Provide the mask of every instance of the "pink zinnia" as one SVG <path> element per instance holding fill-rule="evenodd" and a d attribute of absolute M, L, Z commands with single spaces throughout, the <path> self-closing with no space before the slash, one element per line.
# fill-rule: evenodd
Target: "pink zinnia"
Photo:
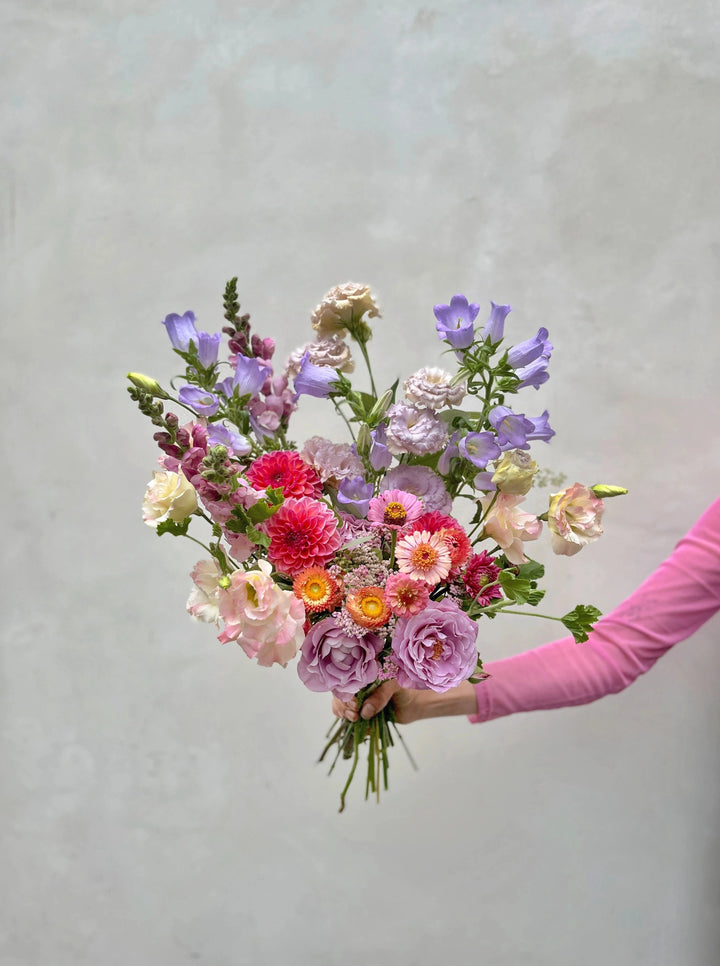
<path fill-rule="evenodd" d="M 371 523 L 388 526 L 396 529 L 400 529 L 414 522 L 422 513 L 422 503 L 414 494 L 398 489 L 384 491 L 379 496 L 370 500 L 367 518 Z"/>
<path fill-rule="evenodd" d="M 340 547 L 341 541 L 334 514 L 324 504 L 309 497 L 287 499 L 276 512 L 263 526 L 271 541 L 267 558 L 281 571 L 293 576 L 310 566 L 324 566 Z"/>
<path fill-rule="evenodd" d="M 429 589 L 426 583 L 415 580 L 405 573 L 395 573 L 390 575 L 385 585 L 385 598 L 394 615 L 399 616 L 418 613 L 426 606 L 429 600 Z"/>
<path fill-rule="evenodd" d="M 435 584 L 448 576 L 451 566 L 451 558 L 449 549 L 441 534 L 432 534 L 426 531 L 420 531 L 403 536 L 398 542 L 396 549 L 396 558 L 399 570 L 417 580 L 423 581 L 428 584 Z"/>
<path fill-rule="evenodd" d="M 293 451 L 280 451 L 267 452 L 252 462 L 246 472 L 246 476 L 255 489 L 263 490 L 268 487 L 281 488 L 286 499 L 292 497 L 296 498 L 318 496 L 321 491 L 320 477 L 314 469 L 302 460 L 299 454 Z"/>
<path fill-rule="evenodd" d="M 494 562 L 494 558 L 488 555 L 486 551 L 482 551 L 482 553 L 473 555 L 468 564 L 463 579 L 467 593 L 482 606 L 488 605 L 494 599 L 503 597 L 500 587 L 496 582 L 501 569 Z"/>

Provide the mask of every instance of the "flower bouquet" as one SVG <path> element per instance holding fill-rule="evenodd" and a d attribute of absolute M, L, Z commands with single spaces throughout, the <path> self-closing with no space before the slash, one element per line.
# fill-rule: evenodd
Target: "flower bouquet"
<path fill-rule="evenodd" d="M 622 488 L 576 483 L 552 495 L 548 509 L 538 515 L 522 508 L 540 469 L 528 452 L 535 441 L 548 442 L 554 434 L 545 411 L 533 417 L 509 408 L 506 397 L 546 382 L 552 346 L 545 328 L 526 341 L 506 347 L 503 328 L 511 306 L 492 303 L 488 321 L 476 327 L 479 306 L 458 295 L 434 309 L 437 333 L 456 364 L 456 372 L 426 366 L 385 391 L 377 391 L 368 352 L 372 319 L 380 314 L 368 286 L 349 283 L 330 290 L 310 316 L 315 339 L 293 352 L 282 369 L 273 368 L 274 341 L 251 333 L 249 315 L 240 313 L 235 278 L 225 288 L 223 333 L 198 332 L 193 312 L 167 315 L 163 324 L 185 372 L 170 381 L 171 392 L 146 375 L 128 373 L 130 395 L 157 429 L 153 436 L 163 454 L 143 502 L 143 520 L 158 533 L 187 537 L 204 548 L 206 556 L 194 565 L 187 609 L 193 618 L 221 626 L 220 643 L 235 642 L 263 667 L 297 661 L 297 674 L 308 689 L 363 701 L 382 681 L 395 679 L 401 687 L 441 691 L 484 677 L 476 646 L 477 619 L 505 613 L 532 613 L 545 593 L 538 585 L 544 566 L 526 556 L 526 544 L 537 539 L 546 520 L 554 553 L 572 555 L 602 533 L 603 497 L 625 492 Z M 341 794 L 341 812 L 363 748 L 367 748 L 366 797 L 388 787 L 388 749 L 399 735 L 390 705 L 368 721 L 335 721 L 322 754 L 350 760 L 349 774 Z M 303 394 L 328 399 L 347 426 L 349 441 L 336 443 L 317 434 L 299 449 L 288 439 L 289 421 Z M 582 642 L 600 611 L 581 604 L 559 619 Z M 354 363 L 348 338 L 356 345 L 369 373 L 365 392 L 352 387 Z M 188 531 L 195 520 L 207 529 L 206 543 Z M 462 525 L 452 503 L 465 500 L 467 523 Z M 223 335 L 227 338 L 228 361 L 218 361 Z M 166 404 L 173 404 L 189 414 L 184 423 Z"/>

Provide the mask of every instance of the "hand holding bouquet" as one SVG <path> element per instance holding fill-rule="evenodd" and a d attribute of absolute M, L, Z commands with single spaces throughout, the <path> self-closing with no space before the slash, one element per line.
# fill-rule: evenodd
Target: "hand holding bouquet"
<path fill-rule="evenodd" d="M 130 373 L 130 395 L 158 429 L 154 437 L 163 455 L 143 504 L 143 519 L 159 533 L 188 537 L 205 548 L 206 556 L 195 564 L 187 609 L 195 619 L 218 624 L 220 643 L 235 642 L 260 665 L 287 664 L 296 659 L 299 678 L 309 689 L 363 701 L 382 681 L 394 680 L 402 687 L 443 692 L 466 680 L 481 681 L 483 668 L 476 649 L 477 619 L 537 606 L 545 592 L 537 587 L 544 568 L 525 554 L 526 544 L 538 539 L 547 520 L 553 552 L 571 556 L 602 533 L 603 498 L 626 491 L 619 487 L 574 485 L 551 495 L 549 507 L 539 515 L 524 509 L 525 498 L 538 476 L 538 465 L 528 452 L 533 442 L 552 439 L 547 410 L 534 417 L 506 406 L 507 396 L 544 384 L 552 348 L 546 328 L 517 345 L 505 346 L 504 327 L 510 306 L 494 304 L 483 328 L 475 326 L 480 307 L 460 295 L 435 308 L 436 330 L 456 364 L 456 372 L 427 366 L 381 393 L 377 392 L 367 349 L 378 309 L 368 287 L 351 283 L 333 288 L 311 314 L 315 340 L 294 351 L 281 371 L 273 369 L 274 341 L 251 333 L 249 315 L 240 315 L 234 278 L 223 295 L 226 325 L 221 334 L 198 331 L 193 313 L 167 316 L 164 323 L 173 348 L 185 365 L 173 394 L 145 375 Z M 366 797 L 387 787 L 388 751 L 398 733 L 390 706 L 368 721 L 336 721 L 324 750 L 352 761 L 341 799 L 341 811 L 363 747 L 367 749 Z M 314 435 L 299 451 L 288 438 L 290 418 L 303 394 L 328 399 L 346 423 L 350 439 L 339 443 Z M 559 620 L 582 642 L 599 611 L 582 604 Z M 368 371 L 369 391 L 355 390 L 349 377 L 355 366 L 348 339 L 357 346 Z M 469 525 L 460 524 L 453 501 L 467 501 Z M 193 519 L 206 526 L 207 543 L 188 532 Z M 227 337 L 228 360 L 218 362 L 222 335 Z M 190 413 L 183 424 L 168 402 Z"/>

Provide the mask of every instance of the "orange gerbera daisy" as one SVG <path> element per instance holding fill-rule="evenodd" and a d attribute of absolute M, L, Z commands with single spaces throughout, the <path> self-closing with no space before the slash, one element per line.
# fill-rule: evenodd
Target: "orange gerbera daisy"
<path fill-rule="evenodd" d="M 293 593 L 301 599 L 308 613 L 314 613 L 325 610 L 333 610 L 341 600 L 342 592 L 339 584 L 326 569 L 319 567 L 309 567 L 297 574 L 293 581 Z"/>
<path fill-rule="evenodd" d="M 379 627 L 386 623 L 391 615 L 391 610 L 385 599 L 383 589 L 376 586 L 370 586 L 361 588 L 348 595 L 345 602 L 347 610 L 353 620 L 359 625 L 370 629 Z"/>

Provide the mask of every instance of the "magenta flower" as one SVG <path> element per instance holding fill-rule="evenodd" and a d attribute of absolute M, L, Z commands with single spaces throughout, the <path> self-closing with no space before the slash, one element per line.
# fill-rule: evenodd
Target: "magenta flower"
<path fill-rule="evenodd" d="M 313 625 L 303 643 L 298 666 L 298 675 L 309 690 L 317 692 L 331 691 L 342 699 L 347 699 L 376 680 L 379 672 L 377 657 L 385 644 L 383 638 L 371 632 L 360 637 L 349 637 L 333 617 L 328 617 Z"/>
<path fill-rule="evenodd" d="M 401 529 L 417 520 L 423 512 L 423 506 L 420 500 L 412 493 L 398 489 L 391 489 L 383 492 L 377 497 L 370 499 L 367 518 L 372 524 L 389 526 L 394 529 Z"/>
<path fill-rule="evenodd" d="M 398 667 L 397 681 L 401 687 L 444 692 L 468 679 L 475 669 L 477 662 L 476 640 L 477 636 L 477 625 L 451 600 L 446 598 L 440 601 L 430 601 L 425 609 L 417 614 L 400 618 L 396 625 L 392 646 L 394 661 Z"/>

